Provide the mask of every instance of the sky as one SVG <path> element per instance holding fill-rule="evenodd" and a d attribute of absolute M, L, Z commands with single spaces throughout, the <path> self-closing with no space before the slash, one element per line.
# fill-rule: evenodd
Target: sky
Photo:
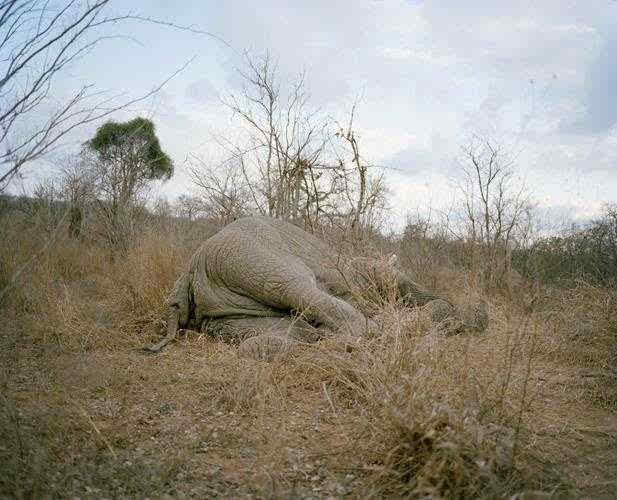
<path fill-rule="evenodd" d="M 176 174 L 156 192 L 171 199 L 193 190 L 185 160 L 193 154 L 210 163 L 222 155 L 216 138 L 233 132 L 233 120 L 219 99 L 238 90 L 237 69 L 244 49 L 258 54 L 268 50 L 278 61 L 280 74 L 292 78 L 304 69 L 313 104 L 334 116 L 346 116 L 355 100 L 359 100 L 355 123 L 365 160 L 386 167 L 395 217 L 402 218 L 406 213 L 447 210 L 455 197 L 462 149 L 474 135 L 489 138 L 513 153 L 517 175 L 525 182 L 541 213 L 581 220 L 599 215 L 604 203 L 617 203 L 617 0 L 556 0 L 501 2 L 485 0 L 421 1 L 375 0 L 291 2 L 287 1 L 127 0 L 111 5 L 114 12 L 130 12 L 214 33 L 228 44 L 209 36 L 146 23 L 130 22 L 114 27 L 119 38 L 105 41 L 57 80 L 55 90 L 61 95 L 84 83 L 94 83 L 96 88 L 127 97 L 142 96 L 191 59 L 189 66 L 172 79 L 156 97 L 140 104 L 118 118 L 147 115 L 154 121 L 161 144 L 175 162 Z M 68 150 L 94 134 L 95 125 L 81 130 L 66 143 Z"/>

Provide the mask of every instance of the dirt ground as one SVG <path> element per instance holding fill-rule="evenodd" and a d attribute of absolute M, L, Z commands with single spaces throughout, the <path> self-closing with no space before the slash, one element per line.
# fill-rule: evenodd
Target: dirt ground
<path fill-rule="evenodd" d="M 357 498 L 401 495 L 402 490 L 391 489 L 392 480 L 385 481 L 387 460 L 375 448 L 375 435 L 361 401 L 354 401 L 354 388 L 337 382 L 325 366 L 315 368 L 311 352 L 269 363 L 237 358 L 235 348 L 195 334 L 172 345 L 159 356 L 145 355 L 134 349 L 100 349 L 87 352 L 68 352 L 62 348 L 17 344 L 3 350 L 3 437 L 0 441 L 1 491 L 3 497 L 140 498 L 230 497 L 265 498 Z M 504 492 L 542 490 L 558 498 L 617 498 L 617 414 L 576 396 L 579 391 L 588 391 L 591 375 L 555 363 L 541 362 L 533 370 L 528 387 L 533 396 L 523 418 L 528 422 L 520 431 L 522 461 L 503 477 L 505 488 L 483 490 L 482 497 L 503 497 Z M 488 354 L 485 339 L 452 340 L 447 349 Z"/>

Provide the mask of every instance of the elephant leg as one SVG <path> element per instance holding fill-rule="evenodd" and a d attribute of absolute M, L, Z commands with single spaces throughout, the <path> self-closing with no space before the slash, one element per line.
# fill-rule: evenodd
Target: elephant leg
<path fill-rule="evenodd" d="M 331 295 L 317 287 L 314 281 L 308 284 L 304 281 L 297 280 L 289 285 L 282 297 L 287 307 L 300 313 L 309 321 L 319 326 L 324 326 L 334 331 L 355 337 L 364 335 L 374 328 L 372 321 L 365 317 L 362 313 L 347 302 Z"/>
<path fill-rule="evenodd" d="M 488 327 L 489 323 L 488 308 L 488 304 L 483 300 L 476 301 L 477 302 L 460 306 L 459 309 L 465 331 L 480 333 L 484 332 Z"/>
<path fill-rule="evenodd" d="M 489 322 L 487 303 L 483 300 L 473 303 L 456 305 L 440 297 L 425 290 L 413 281 L 403 272 L 394 269 L 394 276 L 397 282 L 398 292 L 406 304 L 411 307 L 420 306 L 429 311 L 429 315 L 434 323 L 440 323 L 449 334 L 457 334 L 463 332 L 483 332 L 487 329 Z"/>
<path fill-rule="evenodd" d="M 442 299 L 438 299 L 428 302 L 422 309 L 427 311 L 433 323 L 438 325 L 438 329 L 442 331 L 447 335 L 454 335 L 465 332 L 481 332 L 485 331 L 488 325 L 488 314 L 486 302 L 482 301 L 478 303 L 456 307 Z"/>
<path fill-rule="evenodd" d="M 244 257 L 236 262 L 226 263 L 225 275 L 227 285 L 241 294 L 281 311 L 292 311 L 302 315 L 303 319 L 318 326 L 324 326 L 334 331 L 340 331 L 349 335 L 360 336 L 365 334 L 369 323 L 362 313 L 346 302 L 331 295 L 318 287 L 315 275 L 300 259 L 287 255 L 274 255 L 258 247 L 251 250 L 254 262 L 247 262 Z M 259 267 L 253 264 L 258 261 Z"/>
<path fill-rule="evenodd" d="M 205 328 L 208 333 L 224 341 L 239 344 L 239 356 L 270 361 L 275 357 L 289 351 L 293 345 L 301 343 L 313 343 L 328 334 L 327 330 L 316 328 L 300 318 L 253 317 L 246 318 L 224 318 L 210 320 Z"/>
<path fill-rule="evenodd" d="M 415 282 L 405 273 L 396 269 L 392 271 L 393 278 L 396 280 L 397 288 L 397 295 L 402 298 L 403 302 L 412 307 L 422 306 L 432 301 L 439 300 L 444 301 L 442 298 L 423 289 L 420 285 Z"/>
<path fill-rule="evenodd" d="M 288 338 L 295 341 L 306 343 L 314 343 L 329 333 L 323 329 L 316 328 L 300 318 L 282 317 L 244 317 L 242 318 L 213 318 L 206 322 L 202 328 L 206 333 L 227 343 L 238 344 L 249 338 L 265 334 Z"/>
<path fill-rule="evenodd" d="M 281 336 L 274 334 L 262 334 L 257 336 L 248 338 L 238 346 L 238 355 L 241 357 L 270 362 L 278 357 L 284 356 L 297 342 L 287 337 Z"/>

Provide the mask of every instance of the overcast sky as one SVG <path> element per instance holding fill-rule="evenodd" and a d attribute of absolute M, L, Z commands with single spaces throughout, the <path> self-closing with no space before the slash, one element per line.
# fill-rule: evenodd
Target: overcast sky
<path fill-rule="evenodd" d="M 304 69 L 314 104 L 335 115 L 348 109 L 356 97 L 361 96 L 356 122 L 365 159 L 387 167 L 396 212 L 446 208 L 453 196 L 451 177 L 456 175 L 456 158 L 472 133 L 493 138 L 516 154 L 516 167 L 544 212 L 583 218 L 597 214 L 603 203 L 617 203 L 617 2 L 612 0 L 469 1 L 287 1 L 125 0 L 112 6 L 118 13 L 127 8 L 136 13 L 210 31 L 227 41 L 233 49 L 207 36 L 134 22 L 117 27 L 118 33 L 133 37 L 107 41 L 65 75 L 56 88 L 68 90 L 82 81 L 94 83 L 100 88 L 133 96 L 142 95 L 194 56 L 192 64 L 172 81 L 156 99 L 134 109 L 134 113 L 147 114 L 154 120 L 163 148 L 173 156 L 177 173 L 160 191 L 171 199 L 192 189 L 183 161 L 191 153 L 209 160 L 217 157 L 215 136 L 230 128 L 229 115 L 217 100 L 238 85 L 233 69 L 239 62 L 238 54 L 247 48 L 257 53 L 269 50 L 277 57 L 282 74 L 293 75 Z M 74 140 L 85 140 L 95 129 L 83 130 Z"/>

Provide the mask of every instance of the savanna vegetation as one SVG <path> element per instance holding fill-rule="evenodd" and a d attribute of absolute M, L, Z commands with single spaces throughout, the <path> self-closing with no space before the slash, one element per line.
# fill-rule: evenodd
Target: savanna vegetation
<path fill-rule="evenodd" d="M 354 130 L 354 108 L 343 126 L 311 110 L 302 77 L 286 86 L 278 78 L 274 59 L 268 55 L 245 60 L 246 95 L 228 98 L 227 104 L 245 133 L 238 144 L 225 143 L 230 159 L 217 164 L 193 157 L 194 191 L 172 202 L 149 200 L 151 182 L 172 177 L 173 163 L 158 140 L 153 122 L 143 117 L 101 124 L 95 135 L 32 192 L 20 197 L 2 194 L 0 206 L 0 497 L 156 498 L 163 497 L 340 498 L 395 497 L 434 498 L 544 498 L 612 498 L 617 491 L 617 221 L 615 207 L 607 206 L 603 215 L 589 224 L 544 236 L 534 229 L 534 209 L 527 191 L 514 181 L 515 162 L 492 140 L 475 136 L 461 151 L 460 204 L 455 215 L 432 220 L 410 215 L 402 233 L 388 229 L 388 191 L 384 172 L 364 160 L 360 136 Z M 491 324 L 484 334 L 445 337 L 430 335 L 432 325 L 393 299 L 377 300 L 368 291 L 365 298 L 379 314 L 381 335 L 361 340 L 351 349 L 334 338 L 297 348 L 269 363 L 241 358 L 235 348 L 199 332 L 189 332 L 157 356 L 146 356 L 139 348 L 160 338 L 165 328 L 165 297 L 201 242 L 230 221 L 253 212 L 292 221 L 347 253 L 383 257 L 396 253 L 400 266 L 428 288 L 461 304 L 471 297 L 487 300 Z M 8 167 L 6 180 L 28 163 L 26 154 Z"/>

